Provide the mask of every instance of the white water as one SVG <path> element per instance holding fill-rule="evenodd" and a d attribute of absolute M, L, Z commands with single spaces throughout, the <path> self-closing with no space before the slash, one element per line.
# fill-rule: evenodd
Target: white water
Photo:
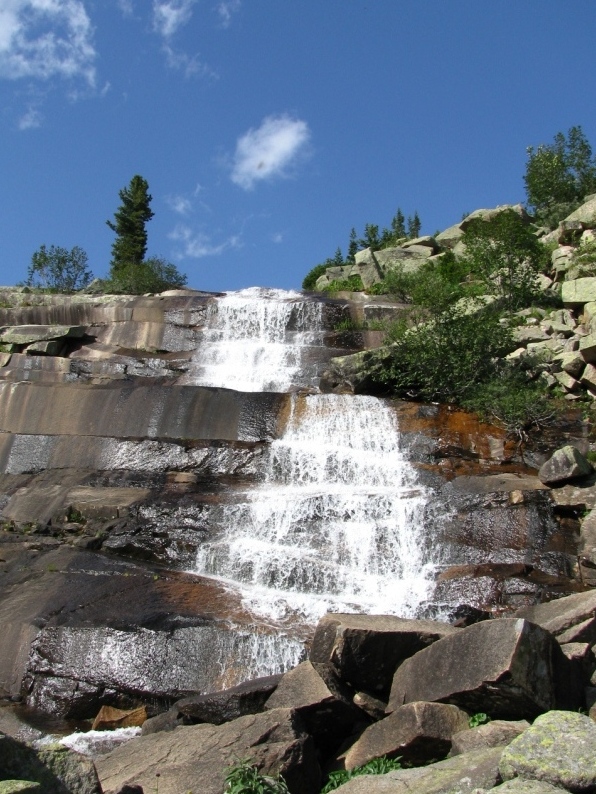
<path fill-rule="evenodd" d="M 322 303 L 306 299 L 301 293 L 252 288 L 230 293 L 214 302 L 209 309 L 206 326 L 192 360 L 189 371 L 180 379 L 180 383 L 231 388 L 241 391 L 288 391 L 293 387 L 314 386 L 317 378 L 316 349 L 323 350 Z"/>
<path fill-rule="evenodd" d="M 284 436 L 270 445 L 264 484 L 242 493 L 235 503 L 222 506 L 218 522 L 220 529 L 215 539 L 201 548 L 197 561 L 197 571 L 240 586 L 245 606 L 257 614 L 277 621 L 292 618 L 312 624 L 326 611 L 378 613 L 412 616 L 430 590 L 435 566 L 425 545 L 425 507 L 429 493 L 418 484 L 415 471 L 401 451 L 396 416 L 384 402 L 373 397 L 341 395 L 293 396 L 292 413 Z"/>

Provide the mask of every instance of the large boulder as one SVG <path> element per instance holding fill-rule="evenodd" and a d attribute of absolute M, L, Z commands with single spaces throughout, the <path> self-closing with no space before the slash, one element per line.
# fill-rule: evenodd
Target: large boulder
<path fill-rule="evenodd" d="M 500 782 L 498 765 L 503 748 L 490 748 L 463 754 L 425 767 L 396 770 L 383 775 L 362 775 L 354 778 L 336 790 L 337 794 L 410 794 L 414 791 L 418 794 L 472 794 L 475 790 L 492 789 Z"/>
<path fill-rule="evenodd" d="M 358 727 L 368 724 L 369 719 L 365 712 L 353 704 L 353 693 L 337 678 L 330 664 L 314 664 L 309 661 L 305 661 L 285 674 L 274 692 L 265 705 L 266 709 L 292 708 L 298 713 L 308 731 L 314 738 L 317 746 L 323 755 L 328 755 L 336 750 L 340 743 Z"/>
<path fill-rule="evenodd" d="M 584 277 L 576 279 L 562 282 L 561 300 L 566 307 L 577 307 L 596 300 L 596 277 Z"/>
<path fill-rule="evenodd" d="M 428 620 L 409 620 L 392 616 L 331 613 L 323 617 L 317 625 L 310 653 L 310 660 L 315 663 L 331 663 L 341 678 L 355 688 L 382 696 L 388 694 L 395 671 L 401 662 L 443 637 L 457 633 L 457 629 L 444 623 Z"/>
<path fill-rule="evenodd" d="M 499 765 L 500 774 L 504 780 L 520 777 L 543 781 L 575 792 L 592 791 L 596 788 L 596 725 L 590 718 L 580 714 L 563 711 L 553 711 L 537 718 L 533 725 L 512 742 L 503 752 Z"/>
<path fill-rule="evenodd" d="M 451 748 L 451 739 L 453 735 L 468 728 L 469 715 L 455 706 L 436 703 L 415 702 L 403 706 L 384 719 L 369 726 L 344 755 L 344 767 L 349 770 L 361 766 L 374 759 L 384 756 L 391 758 L 399 757 L 410 763 L 417 765 L 445 756 Z"/>
<path fill-rule="evenodd" d="M 596 643 L 596 591 L 592 590 L 586 592 L 574 594 L 542 604 L 522 608 L 515 613 L 517 617 L 522 618 L 538 625 L 555 636 L 560 644 L 583 642 Z"/>
<path fill-rule="evenodd" d="M 551 485 L 559 484 L 591 474 L 593 470 L 591 464 L 577 448 L 570 444 L 555 451 L 551 457 L 540 467 L 538 474 L 539 478 L 543 483 Z"/>
<path fill-rule="evenodd" d="M 493 720 L 485 724 L 479 725 L 473 728 L 456 733 L 452 737 L 451 755 L 457 755 L 482 748 L 504 746 L 509 744 L 526 729 L 530 727 L 530 723 L 525 720 L 514 721 L 500 720 Z"/>
<path fill-rule="evenodd" d="M 596 228 L 596 195 L 590 195 L 592 196 L 587 196 L 585 202 L 568 216 L 564 221 L 577 221 L 581 223 L 584 228 Z"/>
<path fill-rule="evenodd" d="M 43 794 L 102 794 L 94 763 L 87 758 L 62 746 L 51 746 L 37 751 L 4 734 L 0 734 L 0 779 L 26 780 L 40 784 Z"/>
<path fill-rule="evenodd" d="M 564 703 L 572 708 L 582 706 L 582 694 L 571 684 L 570 665 L 553 636 L 540 627 L 522 619 L 505 618 L 475 624 L 437 642 L 404 662 L 398 669 L 394 677 L 388 711 L 394 711 L 405 703 L 422 700 L 451 703 L 472 712 L 486 712 L 495 717 L 510 718 L 530 718 Z"/>
<path fill-rule="evenodd" d="M 138 784 L 147 792 L 159 790 L 159 794 L 179 794 L 190 791 L 205 794 L 223 794 L 225 769 L 244 759 L 250 759 L 263 774 L 282 774 L 292 794 L 316 794 L 320 787 L 320 772 L 313 742 L 306 732 L 296 712 L 290 709 L 277 709 L 258 715 L 249 715 L 219 726 L 205 724 L 180 727 L 173 731 L 157 733 L 132 739 L 108 754 L 97 759 L 96 765 L 104 794 L 115 794 L 126 784 Z"/>

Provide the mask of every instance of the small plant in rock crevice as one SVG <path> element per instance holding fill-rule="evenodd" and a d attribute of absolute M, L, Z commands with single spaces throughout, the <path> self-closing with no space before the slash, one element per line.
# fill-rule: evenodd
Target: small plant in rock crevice
<path fill-rule="evenodd" d="M 488 723 L 492 720 L 486 713 L 482 712 L 478 712 L 471 716 L 468 721 L 469 728 L 474 728 Z"/>
<path fill-rule="evenodd" d="M 321 790 L 321 794 L 326 794 L 336 789 L 344 783 L 358 776 L 365 775 L 378 775 L 402 768 L 400 758 L 390 759 L 386 755 L 372 760 L 361 766 L 351 770 L 342 770 L 330 773 L 328 782 Z"/>
<path fill-rule="evenodd" d="M 290 794 L 286 783 L 280 775 L 275 776 L 263 775 L 259 773 L 258 769 L 249 759 L 244 759 L 226 769 L 225 779 L 226 785 L 225 794 Z"/>

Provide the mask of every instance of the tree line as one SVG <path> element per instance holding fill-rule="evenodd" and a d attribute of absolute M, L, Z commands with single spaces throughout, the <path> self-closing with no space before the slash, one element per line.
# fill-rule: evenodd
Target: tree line
<path fill-rule="evenodd" d="M 106 279 L 98 279 L 97 291 L 136 294 L 161 291 L 185 286 L 187 279 L 174 265 L 163 258 L 154 256 L 146 259 L 148 238 L 146 224 L 155 216 L 150 206 L 152 199 L 147 181 L 141 175 L 134 175 L 127 186 L 119 191 L 120 205 L 114 215 L 114 219 L 105 221 L 116 236 L 112 246 L 112 255 L 109 274 Z M 47 247 L 44 243 L 32 256 L 25 283 L 27 287 L 59 292 L 73 292 L 88 287 L 93 279 L 86 252 L 77 245 L 70 250 L 54 245 Z"/>

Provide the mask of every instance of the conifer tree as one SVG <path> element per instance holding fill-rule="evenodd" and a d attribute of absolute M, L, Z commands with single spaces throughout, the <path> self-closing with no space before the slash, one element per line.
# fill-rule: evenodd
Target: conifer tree
<path fill-rule="evenodd" d="M 333 260 L 333 266 L 342 266 L 345 264 L 343 255 L 340 247 L 338 246 L 335 253 Z"/>
<path fill-rule="evenodd" d="M 357 232 L 353 226 L 350 233 L 347 261 L 354 264 L 355 256 L 359 249 Z"/>
<path fill-rule="evenodd" d="M 129 185 L 118 192 L 122 203 L 114 215 L 114 221 L 106 221 L 107 224 L 117 235 L 112 247 L 111 274 L 114 278 L 124 267 L 140 265 L 144 260 L 147 249 L 147 240 L 146 223 L 155 215 L 150 208 L 152 197 L 148 191 L 148 182 L 142 177 L 136 174 L 131 180 Z"/>
<path fill-rule="evenodd" d="M 408 232 L 407 236 L 411 239 L 414 239 L 420 236 L 421 226 L 421 222 L 417 212 L 416 210 L 413 217 L 408 217 Z"/>
<path fill-rule="evenodd" d="M 398 208 L 396 213 L 391 222 L 391 229 L 393 236 L 396 240 L 401 238 L 406 237 L 405 218 L 400 208 Z"/>

